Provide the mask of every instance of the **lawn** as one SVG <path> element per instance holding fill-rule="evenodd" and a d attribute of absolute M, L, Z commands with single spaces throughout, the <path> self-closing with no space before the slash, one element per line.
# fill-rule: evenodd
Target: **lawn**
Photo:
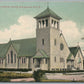
<path fill-rule="evenodd" d="M 46 80 L 41 80 L 41 82 L 73 82 L 70 80 L 62 80 L 54 79 L 56 80 L 52 79 L 48 79 Z"/>
<path fill-rule="evenodd" d="M 21 73 L 9 72 L 4 72 L 0 73 L 0 82 L 6 82 L 10 81 L 10 79 L 25 78 L 32 78 L 33 77 L 31 73 Z"/>

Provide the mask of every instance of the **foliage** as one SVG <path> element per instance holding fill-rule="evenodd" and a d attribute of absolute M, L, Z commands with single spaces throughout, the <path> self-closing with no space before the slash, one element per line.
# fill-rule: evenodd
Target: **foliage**
<path fill-rule="evenodd" d="M 33 76 L 36 82 L 40 82 L 42 77 L 44 73 L 44 71 L 40 70 L 36 70 L 38 71 L 34 71 Z"/>
<path fill-rule="evenodd" d="M 0 68 L 0 72 L 5 71 L 20 71 L 25 72 L 33 70 L 31 69 L 15 69 L 11 68 L 13 69 L 7 68 Z"/>

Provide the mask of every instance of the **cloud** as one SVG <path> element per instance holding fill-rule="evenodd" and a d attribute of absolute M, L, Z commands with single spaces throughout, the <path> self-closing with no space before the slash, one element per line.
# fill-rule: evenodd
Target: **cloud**
<path fill-rule="evenodd" d="M 61 22 L 60 26 L 64 36 L 68 44 L 68 45 L 72 46 L 76 46 L 77 45 L 77 41 L 78 43 L 81 38 L 81 33 L 78 29 L 76 23 L 72 21 L 64 21 L 62 22 Z"/>
<path fill-rule="evenodd" d="M 20 16 L 17 21 L 17 24 L 15 24 L 11 25 L 9 29 L 7 28 L 6 27 L 4 31 L 0 31 L 0 43 L 6 42 L 7 43 L 11 37 L 12 40 L 18 39 L 31 38 L 36 36 L 36 21 L 33 17 L 26 15 L 22 16 Z M 62 31 L 66 41 L 69 46 L 76 46 L 78 41 L 79 43 L 80 41 L 79 45 L 80 43 L 80 46 L 84 47 L 84 42 L 81 42 L 80 40 L 82 36 L 83 32 L 84 34 L 84 29 L 81 29 L 79 32 L 79 29 L 76 24 L 75 22 L 71 21 L 64 21 L 60 23 L 60 27 Z"/>
<path fill-rule="evenodd" d="M 12 25 L 11 25 L 9 29 L 7 28 L 6 27 L 4 31 L 0 31 L 0 43 L 3 42 L 7 42 L 11 37 L 12 40 L 17 39 L 21 39 L 26 38 L 35 37 L 36 23 L 36 21 L 33 17 L 26 15 L 22 16 L 20 16 L 17 22 L 19 23 Z"/>

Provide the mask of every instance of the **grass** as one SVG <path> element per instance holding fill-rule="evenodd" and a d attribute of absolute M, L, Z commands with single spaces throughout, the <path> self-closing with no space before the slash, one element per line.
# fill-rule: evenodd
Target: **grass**
<path fill-rule="evenodd" d="M 10 82 L 10 79 L 8 78 L 0 78 L 0 82 Z"/>
<path fill-rule="evenodd" d="M 41 80 L 41 82 L 72 82 L 72 80 L 66 80 L 54 79 L 49 79 L 47 80 Z"/>
<path fill-rule="evenodd" d="M 79 81 L 73 80 L 66 80 L 54 79 L 50 79 L 46 80 L 41 80 L 41 82 L 84 82 L 84 80 L 77 80 Z"/>
<path fill-rule="evenodd" d="M 13 79 L 18 78 L 32 78 L 33 77 L 32 74 L 28 73 L 21 73 L 9 72 L 2 72 L 4 73 L 0 73 L 0 78 L 8 78 L 12 79 L 15 78 Z"/>

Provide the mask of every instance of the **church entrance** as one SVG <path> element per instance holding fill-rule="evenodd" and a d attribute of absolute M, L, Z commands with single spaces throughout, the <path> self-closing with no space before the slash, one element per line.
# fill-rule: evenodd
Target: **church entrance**
<path fill-rule="evenodd" d="M 40 69 L 41 59 L 37 59 L 37 63 L 36 68 L 39 67 Z"/>

